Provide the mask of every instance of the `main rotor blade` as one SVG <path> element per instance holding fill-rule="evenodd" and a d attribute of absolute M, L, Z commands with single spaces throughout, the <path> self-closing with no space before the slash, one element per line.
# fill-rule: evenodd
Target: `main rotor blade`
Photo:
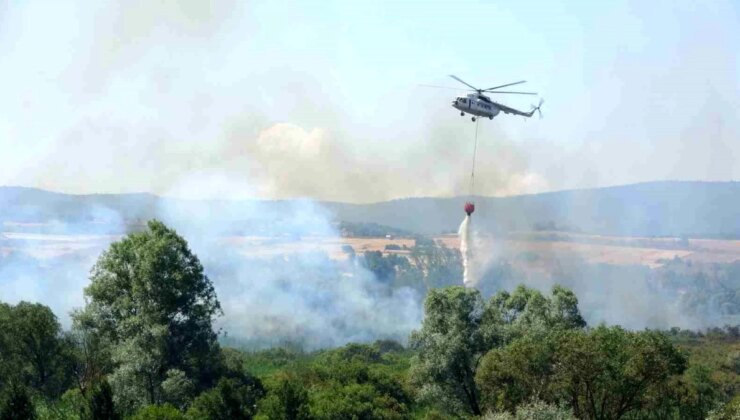
<path fill-rule="evenodd" d="M 515 82 L 498 86 L 486 89 L 483 91 L 489 91 L 501 88 L 515 85 L 525 83 L 527 82 L 523 80 L 521 81 Z"/>
<path fill-rule="evenodd" d="M 431 85 L 421 84 L 418 86 L 426 87 L 439 88 L 452 90 L 463 91 L 470 91 L 470 89 L 455 88 L 451 87 L 443 86 Z"/>
<path fill-rule="evenodd" d="M 532 95 L 537 95 L 537 93 L 533 92 L 526 92 L 506 91 L 489 91 L 485 93 L 494 94 L 513 94 Z"/>
<path fill-rule="evenodd" d="M 464 81 L 454 75 L 448 75 L 452 78 L 464 84 L 474 90 L 478 91 L 480 89 L 478 89 Z"/>

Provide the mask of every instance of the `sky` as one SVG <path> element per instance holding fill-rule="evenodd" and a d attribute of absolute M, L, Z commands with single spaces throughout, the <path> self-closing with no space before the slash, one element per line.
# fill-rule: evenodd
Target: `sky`
<path fill-rule="evenodd" d="M 740 180 L 740 87 L 740 4 L 734 1 L 574 2 L 415 1 L 395 2 L 166 1 L 88 2 L 30 0 L 0 3 L 0 185 L 18 185 L 71 193 L 147 192 L 185 198 L 307 198 L 353 202 L 370 202 L 411 196 L 510 195 L 661 180 Z M 476 125 L 450 107 L 450 101 L 463 92 L 422 87 L 426 84 L 460 87 L 450 73 L 482 88 L 519 80 L 544 98 L 543 119 L 505 116 L 479 122 L 475 189 L 471 191 L 469 181 Z M 494 99 L 526 111 L 536 99 L 502 94 Z"/>

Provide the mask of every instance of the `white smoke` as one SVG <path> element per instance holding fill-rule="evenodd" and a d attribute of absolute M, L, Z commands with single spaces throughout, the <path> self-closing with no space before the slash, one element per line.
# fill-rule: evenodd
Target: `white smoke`
<path fill-rule="evenodd" d="M 157 213 L 167 223 L 183 235 L 201 260 L 214 285 L 224 312 L 216 324 L 229 338 L 228 344 L 253 348 L 260 348 L 290 344 L 309 350 L 343 345 L 349 342 L 366 342 L 378 339 L 391 339 L 404 343 L 410 332 L 420 324 L 422 316 L 422 296 L 409 287 L 393 288 L 378 281 L 374 274 L 355 261 L 332 259 L 317 243 L 328 241 L 340 243 L 340 234 L 332 222 L 333 216 L 328 210 L 312 200 L 287 200 L 279 211 L 268 203 L 255 201 L 241 207 L 238 213 L 221 212 L 209 207 L 198 208 L 181 201 L 162 201 Z M 246 244 L 255 240 L 263 240 L 282 250 L 274 255 L 255 255 Z M 259 238 L 237 234 L 245 226 L 258 227 Z"/>

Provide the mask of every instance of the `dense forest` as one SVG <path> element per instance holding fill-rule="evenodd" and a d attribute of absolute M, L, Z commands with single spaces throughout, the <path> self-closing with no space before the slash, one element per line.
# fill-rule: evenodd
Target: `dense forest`
<path fill-rule="evenodd" d="M 41 303 L 0 304 L 0 419 L 406 419 L 478 418 L 489 419 L 731 419 L 740 417 L 740 328 L 733 326 L 701 330 L 632 330 L 606 324 L 587 325 L 579 306 L 579 298 L 570 288 L 555 284 L 548 293 L 513 283 L 507 290 L 474 290 L 456 286 L 458 257 L 455 252 L 420 240 L 407 257 L 369 253 L 356 256 L 383 284 L 424 288 L 424 320 L 403 344 L 389 339 L 310 351 L 289 346 L 256 351 L 226 337 L 214 326 L 223 309 L 201 262 L 181 236 L 160 222 L 151 221 L 143 231 L 132 233 L 108 247 L 91 270 L 90 283 L 84 291 L 86 305 L 72 314 L 72 327 L 64 331 L 55 314 Z M 689 283 L 688 270 L 678 261 L 658 275 L 663 282 Z M 735 312 L 736 295 L 716 297 L 724 311 Z M 501 281 L 512 269 L 504 264 L 490 271 Z M 687 307 L 698 307 L 708 299 L 699 297 Z M 702 286 L 712 288 L 711 278 Z"/>

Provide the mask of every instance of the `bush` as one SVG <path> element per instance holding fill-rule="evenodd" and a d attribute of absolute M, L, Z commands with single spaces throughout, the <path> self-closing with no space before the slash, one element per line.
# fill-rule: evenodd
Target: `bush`
<path fill-rule="evenodd" d="M 88 401 L 82 394 L 79 389 L 75 388 L 69 390 L 62 395 L 61 398 L 55 401 L 50 401 L 43 399 L 36 400 L 36 415 L 38 420 L 85 420 L 90 419 L 90 410 Z"/>
<path fill-rule="evenodd" d="M 736 397 L 720 409 L 713 411 L 708 415 L 707 420 L 735 420 L 740 419 L 740 396 L 736 396 Z"/>
<path fill-rule="evenodd" d="M 574 420 L 576 419 L 570 410 L 547 404 L 538 400 L 534 400 L 526 404 L 517 407 L 514 415 L 507 412 L 493 413 L 489 413 L 483 416 L 483 420 Z"/>
<path fill-rule="evenodd" d="M 311 403 L 311 416 L 317 420 L 350 419 L 403 419 L 409 417 L 406 406 L 393 398 L 380 392 L 372 384 L 352 384 L 343 386 L 339 385 L 321 391 L 312 396 Z"/>
<path fill-rule="evenodd" d="M 185 420 L 186 418 L 177 408 L 170 404 L 165 404 L 163 405 L 151 405 L 143 407 L 133 416 L 128 420 Z"/>

